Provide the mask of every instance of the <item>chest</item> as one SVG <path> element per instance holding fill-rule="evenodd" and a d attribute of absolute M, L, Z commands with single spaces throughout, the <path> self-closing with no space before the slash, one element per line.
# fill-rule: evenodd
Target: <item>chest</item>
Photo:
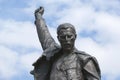
<path fill-rule="evenodd" d="M 55 60 L 52 67 L 52 69 L 50 77 L 51 79 L 49 80 L 75 80 L 73 79 L 78 80 L 82 80 L 82 66 L 81 66 L 77 56 L 76 54 L 71 54 L 69 55 L 63 55 L 57 59 L 56 58 L 56 62 Z"/>

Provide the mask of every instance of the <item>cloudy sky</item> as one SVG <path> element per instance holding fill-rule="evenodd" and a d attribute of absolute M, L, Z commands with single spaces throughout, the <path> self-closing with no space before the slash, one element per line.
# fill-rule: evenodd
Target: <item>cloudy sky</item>
<path fill-rule="evenodd" d="M 45 8 L 45 12 L 43 16 L 45 19 L 51 34 L 52 34 L 57 43 L 56 32 L 57 26 L 62 23 L 68 22 L 74 25 L 77 31 L 78 36 L 77 37 L 76 43 L 76 47 L 80 50 L 84 51 L 96 57 L 99 63 L 101 69 L 102 75 L 102 80 L 120 80 L 120 61 L 119 63 L 120 55 L 120 4 L 120 0 L 45 0 L 0 0 L 0 80 L 33 80 L 33 76 L 29 74 L 30 70 L 32 70 L 33 69 L 32 64 L 41 54 L 43 52 L 37 36 L 36 28 L 34 24 L 34 12 L 37 7 L 42 6 Z"/>

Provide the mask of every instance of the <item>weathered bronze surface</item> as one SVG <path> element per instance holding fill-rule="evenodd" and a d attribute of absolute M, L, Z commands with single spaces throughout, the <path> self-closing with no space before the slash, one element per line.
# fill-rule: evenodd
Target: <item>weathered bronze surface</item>
<path fill-rule="evenodd" d="M 35 23 L 37 30 L 38 36 L 41 44 L 44 51 L 41 57 L 33 64 L 34 68 L 34 70 L 30 73 L 34 75 L 34 79 L 37 80 L 101 80 L 101 75 L 99 66 L 97 61 L 96 58 L 82 51 L 78 51 L 75 47 L 74 45 L 76 38 L 76 33 L 75 29 L 73 25 L 69 23 L 64 23 L 58 26 L 57 31 L 57 37 L 60 43 L 60 45 L 57 44 L 51 36 L 44 20 L 42 16 L 44 12 L 44 8 L 42 6 L 35 11 Z"/>

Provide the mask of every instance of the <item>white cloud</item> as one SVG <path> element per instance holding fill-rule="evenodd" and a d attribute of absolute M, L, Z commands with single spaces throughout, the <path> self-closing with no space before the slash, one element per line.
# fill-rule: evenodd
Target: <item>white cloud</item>
<path fill-rule="evenodd" d="M 21 71 L 27 71 L 29 74 L 30 70 L 32 70 L 33 69 L 32 64 L 32 63 L 36 61 L 36 59 L 42 54 L 38 52 L 36 52 L 23 54 L 21 55 L 20 53 L 16 52 L 15 51 L 8 48 L 4 46 L 0 46 L 0 49 L 2 53 L 0 55 L 0 76 L 1 74 L 0 79 L 3 80 L 10 80 L 15 76 L 22 75 L 23 72 Z"/>
<path fill-rule="evenodd" d="M 1 78 L 6 79 L 10 79 L 8 78 L 12 77 L 17 74 L 17 70 L 16 72 L 15 67 L 16 66 L 18 57 L 18 53 L 15 52 L 10 50 L 11 49 L 5 48 L 7 47 L 0 46 L 1 53 L 0 56 L 0 73 L 1 75 L 0 80 Z M 8 76 L 8 74 L 9 74 L 9 75 Z"/>
<path fill-rule="evenodd" d="M 24 65 L 22 67 L 24 68 L 22 69 L 29 71 L 33 69 L 32 63 L 33 64 L 41 55 L 41 53 L 35 52 L 31 53 L 28 53 L 21 56 L 20 61 L 21 65 Z"/>
<path fill-rule="evenodd" d="M 120 23 L 119 23 L 120 22 L 120 17 L 115 15 L 111 15 L 107 13 L 99 13 L 96 15 L 96 20 L 95 20 L 96 22 L 95 22 L 95 26 L 98 26 L 96 27 L 100 32 L 106 33 L 106 34 L 104 34 L 105 35 L 107 34 L 108 36 L 113 37 L 111 39 L 113 38 L 114 39 L 116 37 L 120 35 L 120 31 L 119 30 L 120 30 Z M 108 34 L 107 33 L 108 33 Z"/>
<path fill-rule="evenodd" d="M 38 45 L 40 45 L 39 41 L 37 37 L 36 27 L 33 25 L 35 24 L 28 21 L 29 22 L 18 22 L 13 20 L 9 20 L 3 21 L 5 20 L 0 20 L 1 31 L 0 32 L 0 43 L 2 44 L 9 45 L 13 45 L 13 46 L 17 45 L 27 47 L 29 47 L 27 48 L 32 47 L 36 48 L 41 47 Z"/>
<path fill-rule="evenodd" d="M 40 44 L 37 36 L 36 27 L 33 25 L 35 24 L 28 21 L 29 22 L 22 22 L 13 20 L 9 20 L 3 21 L 5 20 L 0 20 L 0 27 L 1 25 L 0 30 L 1 28 L 0 33 L 0 52 L 1 50 L 0 59 L 0 79 L 5 80 L 9 80 L 13 78 L 15 76 L 22 75 L 23 72 L 21 71 L 25 71 L 29 72 L 33 69 L 32 64 L 41 54 L 42 51 L 40 51 L 41 47 L 40 49 Z M 20 46 L 22 47 L 19 47 L 20 52 L 16 50 L 12 49 L 12 47 L 17 47 Z M 27 51 L 27 50 L 32 49 L 30 48 L 38 49 L 36 52 L 36 50 L 32 51 L 33 52 Z M 26 50 L 24 51 L 23 48 L 28 49 Z M 39 50 L 39 52 L 37 51 Z"/>

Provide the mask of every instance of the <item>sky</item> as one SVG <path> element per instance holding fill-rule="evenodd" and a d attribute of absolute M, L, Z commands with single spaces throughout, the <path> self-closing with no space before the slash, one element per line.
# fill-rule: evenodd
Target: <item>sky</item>
<path fill-rule="evenodd" d="M 33 76 L 29 73 L 33 68 L 32 63 L 36 61 L 41 55 L 43 51 L 40 44 L 37 34 L 35 25 L 34 24 L 34 12 L 38 7 L 43 6 L 45 10 L 44 14 L 43 16 L 45 20 L 51 34 L 57 43 L 58 41 L 56 37 L 56 30 L 58 25 L 62 23 L 70 23 L 74 25 L 77 31 L 77 39 L 75 44 L 78 50 L 84 51 L 89 54 L 97 58 L 98 61 L 100 66 L 102 76 L 102 80 L 120 80 L 120 61 L 119 63 L 120 56 L 120 48 L 119 50 L 120 44 L 120 0 L 46 0 L 48 1 L 42 0 L 0 0 L 0 80 L 34 80 Z"/>

